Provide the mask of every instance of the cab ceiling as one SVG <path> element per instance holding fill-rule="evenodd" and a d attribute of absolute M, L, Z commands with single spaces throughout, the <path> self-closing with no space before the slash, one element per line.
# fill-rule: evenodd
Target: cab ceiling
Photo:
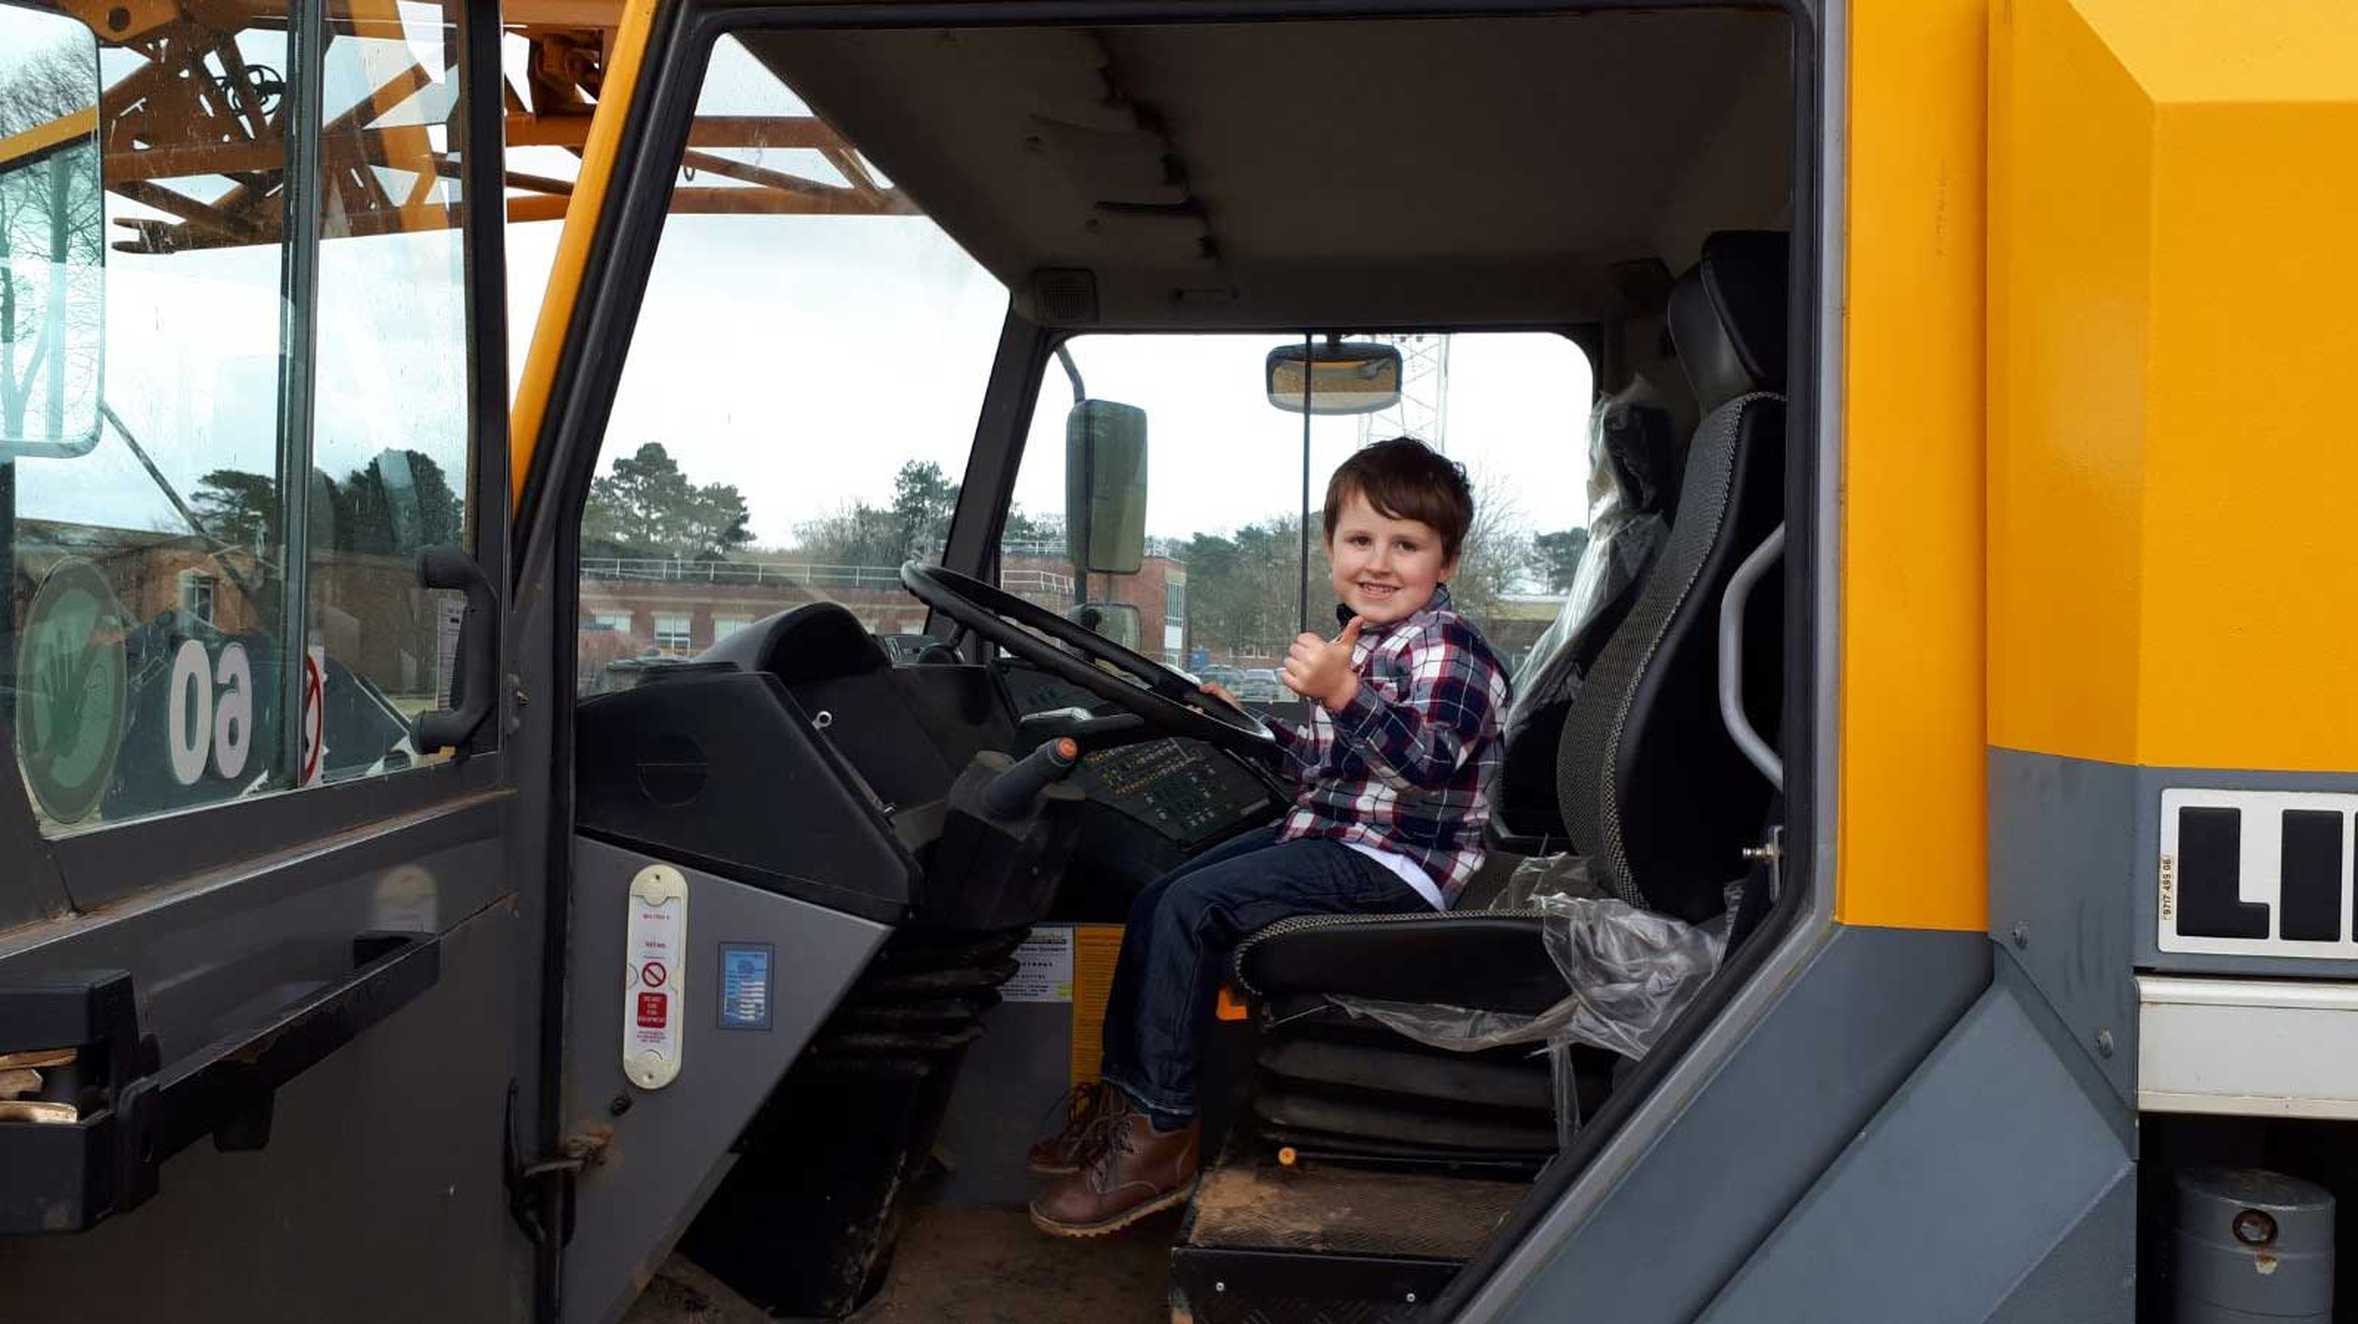
<path fill-rule="evenodd" d="M 1654 257 L 1679 270 L 1709 230 L 1788 225 L 1793 117 L 1787 21 L 1773 13 L 1691 10 L 1536 17 L 1271 22 L 1150 27 L 749 33 L 745 43 L 1046 323 L 1130 328 L 1546 324 L 1612 315 L 1615 264 Z M 1047 295 L 1041 274 L 1078 271 L 1093 277 L 1096 313 Z"/>

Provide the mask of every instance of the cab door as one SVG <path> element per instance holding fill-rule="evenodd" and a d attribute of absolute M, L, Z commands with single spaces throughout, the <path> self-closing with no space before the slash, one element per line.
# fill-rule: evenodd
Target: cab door
<path fill-rule="evenodd" d="M 497 9 L 450 0 L 292 0 L 284 6 L 105 6 L 70 0 L 8 0 L 0 5 L 0 565 L 11 590 L 0 633 L 0 1108 L 0 1314 L 19 1319 L 485 1320 L 520 1317 L 530 1296 L 531 1245 L 510 1217 L 510 1136 L 535 1098 L 528 1033 L 537 996 L 539 837 L 515 810 L 531 666 L 505 644 L 508 524 Z"/>

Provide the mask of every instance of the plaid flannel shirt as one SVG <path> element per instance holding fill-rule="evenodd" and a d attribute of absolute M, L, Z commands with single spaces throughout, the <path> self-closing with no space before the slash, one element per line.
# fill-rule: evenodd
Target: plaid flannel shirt
<path fill-rule="evenodd" d="M 1431 877 L 1448 903 L 1453 904 L 1484 859 L 1483 830 L 1490 815 L 1489 783 L 1502 757 L 1501 728 L 1512 695 L 1507 672 L 1475 627 L 1453 609 L 1446 587 L 1439 587 L 1424 608 L 1389 626 L 1364 626 L 1352 659 L 1360 680 L 1356 696 L 1338 713 L 1315 705 L 1308 729 L 1270 720 L 1301 789 L 1282 829 L 1281 840 L 1321 837 L 1373 846 L 1406 857 Z M 1338 618 L 1347 625 L 1350 612 L 1338 607 Z"/>

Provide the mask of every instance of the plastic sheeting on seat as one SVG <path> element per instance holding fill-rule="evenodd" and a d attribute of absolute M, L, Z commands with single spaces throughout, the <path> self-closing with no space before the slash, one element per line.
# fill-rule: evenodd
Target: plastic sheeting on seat
<path fill-rule="evenodd" d="M 1515 697 L 1503 722 L 1504 758 L 1495 793 L 1497 825 L 1512 835 L 1549 839 L 1562 837 L 1556 784 L 1558 740 L 1566 712 L 1588 668 L 1629 607 L 1637 587 L 1667 539 L 1682 463 L 1683 443 L 1655 385 L 1641 374 L 1622 392 L 1599 402 L 1590 417 L 1587 538 L 1557 617 L 1520 662 L 1514 678 Z"/>
<path fill-rule="evenodd" d="M 1547 893 L 1531 897 L 1530 912 L 1541 916 L 1544 944 L 1568 984 L 1568 997 L 1537 1015 L 1330 995 L 1328 1000 L 1354 1016 L 1371 1019 L 1414 1041 L 1443 1049 L 1470 1052 L 1517 1044 L 1551 1047 L 1582 1043 L 1635 1059 L 1643 1056 L 1714 976 L 1725 953 L 1732 916 L 1724 914 L 1698 926 L 1639 909 L 1617 899 Z M 1568 880 L 1578 872 L 1561 856 L 1538 863 Z"/>

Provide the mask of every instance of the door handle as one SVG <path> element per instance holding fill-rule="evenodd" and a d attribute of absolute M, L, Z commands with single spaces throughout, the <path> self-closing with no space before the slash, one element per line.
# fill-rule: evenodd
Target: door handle
<path fill-rule="evenodd" d="M 445 747 L 460 747 L 490 713 L 497 690 L 497 602 L 490 583 L 474 560 L 458 547 L 440 545 L 424 548 L 418 553 L 417 572 L 420 585 L 429 589 L 462 590 L 467 598 L 456 649 L 460 672 L 454 681 L 452 699 L 455 708 L 421 713 L 412 721 L 412 746 L 421 757 Z"/>
<path fill-rule="evenodd" d="M 369 933 L 354 939 L 352 971 L 281 1009 L 263 1026 L 230 1034 L 171 1064 L 159 1066 L 154 1038 L 140 1034 L 132 977 L 123 971 L 67 972 L 30 985 L 0 988 L 0 1059 L 48 1063 L 41 1107 L 13 1109 L 0 1103 L 0 1235 L 75 1232 L 136 1207 L 156 1193 L 161 1162 L 209 1134 L 225 1152 L 266 1147 L 276 1091 L 439 982 L 440 936 L 428 933 Z M 48 1121 L 8 1118 L 9 1112 L 56 1117 Z"/>

